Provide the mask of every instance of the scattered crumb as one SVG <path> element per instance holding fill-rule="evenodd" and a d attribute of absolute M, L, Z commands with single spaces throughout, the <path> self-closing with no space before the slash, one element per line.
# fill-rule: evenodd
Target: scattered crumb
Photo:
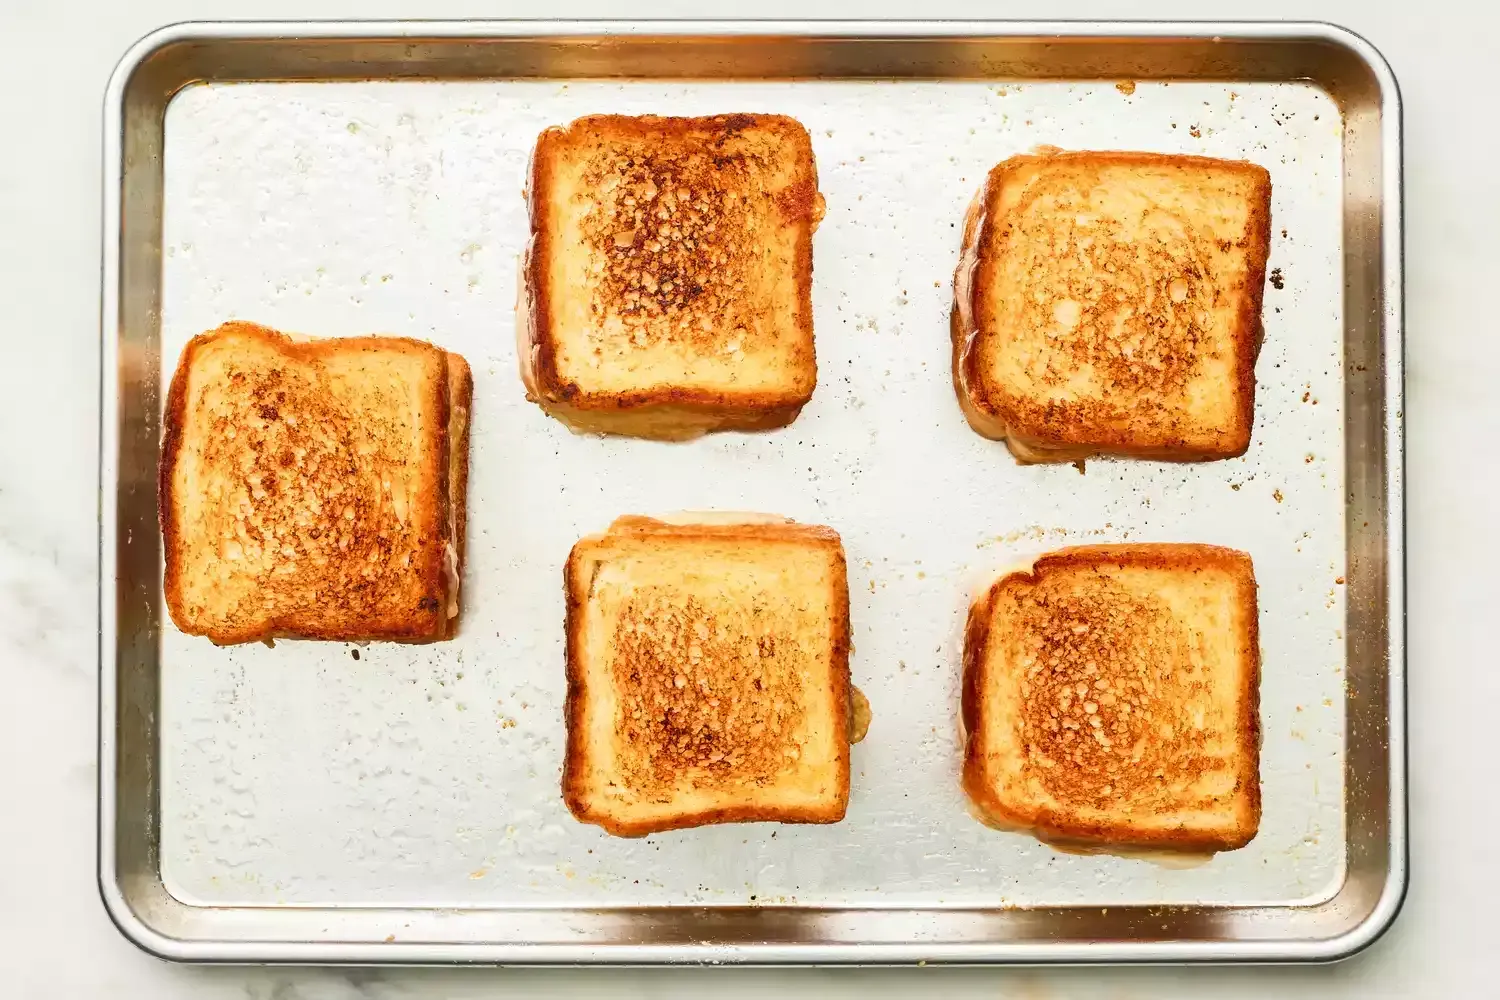
<path fill-rule="evenodd" d="M 1308 464 L 1313 463 L 1315 456 L 1310 453 L 1305 456 L 1304 462 Z"/>
<path fill-rule="evenodd" d="M 360 660 L 360 653 L 358 649 L 351 649 L 351 655 L 354 660 Z"/>
<path fill-rule="evenodd" d="M 1008 545 L 1022 540 L 1041 541 L 1048 538 L 1064 538 L 1070 535 L 1085 537 L 1102 537 L 1108 534 L 1113 528 L 1112 522 L 1107 522 L 1103 528 L 1085 529 L 1069 529 L 1061 527 L 1048 528 L 1035 524 L 1000 535 L 990 537 L 977 543 L 976 548 L 982 549 L 998 544 Z M 1127 538 L 1131 532 L 1127 530 L 1124 534 Z"/>
<path fill-rule="evenodd" d="M 1116 89 L 1122 94 L 1128 96 L 1132 95 L 1135 91 L 1136 87 L 1136 83 L 1130 80 L 1126 80 L 1115 84 Z"/>
<path fill-rule="evenodd" d="M 1302 396 L 1302 402 L 1308 402 L 1310 398 L 1310 391 L 1306 392 Z"/>
<path fill-rule="evenodd" d="M 1286 228 L 1281 228 L 1280 234 L 1282 238 L 1287 238 L 1288 232 Z"/>
<path fill-rule="evenodd" d="M 395 935 L 390 933 L 384 940 L 385 943 L 393 943 L 395 940 Z"/>
<path fill-rule="evenodd" d="M 1282 493 L 1279 489 L 1273 490 L 1273 496 L 1277 503 L 1282 503 L 1284 498 Z"/>
<path fill-rule="evenodd" d="M 1336 578 L 1335 583 L 1338 585 L 1344 585 L 1346 581 L 1344 576 L 1340 576 Z"/>
<path fill-rule="evenodd" d="M 1230 488 L 1234 491 L 1239 491 L 1242 484 L 1234 483 L 1235 484 L 1230 484 Z"/>
<path fill-rule="evenodd" d="M 1178 126 L 1175 122 L 1170 124 L 1172 129 L 1176 129 Z"/>
<path fill-rule="evenodd" d="M 1284 277 L 1281 268 L 1274 268 L 1270 275 L 1270 283 L 1278 290 L 1284 289 Z"/>
<path fill-rule="evenodd" d="M 1201 138 L 1201 131 L 1198 125 L 1196 124 L 1190 126 L 1189 133 L 1193 138 Z"/>

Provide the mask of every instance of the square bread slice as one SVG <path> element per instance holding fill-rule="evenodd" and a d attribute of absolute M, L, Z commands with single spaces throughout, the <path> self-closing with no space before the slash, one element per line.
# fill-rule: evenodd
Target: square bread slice
<path fill-rule="evenodd" d="M 1256 586 L 1250 557 L 1235 550 L 1195 544 L 1129 544 L 1070 548 L 1041 557 L 1030 570 L 1002 577 L 974 603 L 969 614 L 964 653 L 963 720 L 967 737 L 962 784 L 985 822 L 1075 850 L 1130 854 L 1130 848 L 1199 854 L 1239 848 L 1255 837 L 1259 823 L 1259 663 Z"/>
<path fill-rule="evenodd" d="M 1021 462 L 1076 461 L 1098 453 L 1189 462 L 1238 456 L 1248 448 L 1253 424 L 1255 365 L 1262 337 L 1261 312 L 1270 229 L 1270 180 L 1267 170 L 1251 163 L 1187 156 L 1124 152 L 1054 152 L 1011 157 L 993 169 L 967 212 L 952 324 L 954 384 L 970 426 L 987 437 L 1002 439 Z"/>
<path fill-rule="evenodd" d="M 564 570 L 567 602 L 567 748 L 562 786 L 567 806 L 577 818 L 623 837 L 723 822 L 833 823 L 844 818 L 849 793 L 850 743 L 868 721 L 854 719 L 856 708 L 849 681 L 849 605 L 844 550 L 835 531 L 776 518 L 742 515 L 728 519 L 620 517 L 606 533 L 577 542 Z"/>
<path fill-rule="evenodd" d="M 517 326 L 519 360 L 528 398 L 577 431 L 677 440 L 721 429 L 765 429 L 789 424 L 811 397 L 816 380 L 811 299 L 812 233 L 824 213 L 809 134 L 797 120 L 777 115 L 732 114 L 698 118 L 593 116 L 542 132 L 533 153 L 528 194 L 532 236 L 523 264 Z"/>
<path fill-rule="evenodd" d="M 180 357 L 167 398 L 159 476 L 159 513 L 164 542 L 166 605 L 179 630 L 226 644 L 285 637 L 346 640 L 382 639 L 420 641 L 447 638 L 456 631 L 464 534 L 472 378 L 465 359 L 418 340 L 386 337 L 299 339 L 251 323 L 231 322 L 191 340 Z"/>

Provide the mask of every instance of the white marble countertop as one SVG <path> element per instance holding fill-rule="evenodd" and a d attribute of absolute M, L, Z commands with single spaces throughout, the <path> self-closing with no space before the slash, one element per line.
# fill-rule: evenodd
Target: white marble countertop
<path fill-rule="evenodd" d="M 1489 958 L 1500 880 L 1500 856 L 1489 833 L 1500 817 L 1491 789 L 1500 683 L 1490 632 L 1499 591 L 1500 539 L 1490 515 L 1500 476 L 1483 457 L 1499 424 L 1500 334 L 1484 303 L 1500 269 L 1500 207 L 1493 180 L 1500 150 L 1485 63 L 1500 16 L 1494 5 L 1443 0 L 1422 4 L 1351 0 L 1153 0 L 1128 7 L 1135 18 L 1324 18 L 1356 29 L 1385 52 L 1400 81 L 1406 106 L 1408 446 L 1412 885 L 1405 911 L 1387 937 L 1353 961 L 1327 968 L 1062 970 L 354 970 L 191 968 L 166 965 L 127 944 L 106 918 L 95 887 L 96 507 L 101 106 L 104 84 L 117 58 L 133 40 L 159 25 L 191 18 L 389 17 L 687 15 L 708 9 L 692 2 L 507 4 L 441 0 L 415 5 L 394 0 L 139 0 L 132 4 L 71 0 L 48 5 L 14 0 L 0 5 L 0 80 L 7 125 L 0 163 L 0 339 L 11 362 L 0 368 L 0 761 L 6 820 L 0 832 L 0 997 L 275 998 L 279 1000 L 526 995 L 688 996 L 705 990 L 748 995 L 776 989 L 832 996 L 934 994 L 995 997 L 1253 997 L 1272 989 L 1300 996 L 1480 996 L 1494 991 Z M 1049 5 L 763 0 L 722 12 L 779 16 L 1106 17 L 1127 9 L 1101 0 L 1055 0 Z"/>

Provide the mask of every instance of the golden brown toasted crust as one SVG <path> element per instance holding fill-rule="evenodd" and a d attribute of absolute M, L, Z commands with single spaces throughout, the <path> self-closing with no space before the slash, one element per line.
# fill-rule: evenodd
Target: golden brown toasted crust
<path fill-rule="evenodd" d="M 816 379 L 811 306 L 812 233 L 823 212 L 810 138 L 801 123 L 781 115 L 732 114 L 693 118 L 597 115 L 543 131 L 533 154 L 527 191 L 532 236 L 523 262 L 518 324 L 521 369 L 529 397 L 577 431 L 679 440 L 722 429 L 762 429 L 789 424 L 810 398 Z M 603 388 L 584 371 L 563 371 L 558 303 L 588 298 L 596 365 L 631 368 L 636 377 Z M 710 380 L 689 371 L 660 372 L 659 353 L 707 359 L 742 351 L 747 363 L 756 354 L 773 360 L 776 372 Z M 556 260 L 567 254 L 586 255 L 590 264 L 582 287 L 554 288 Z M 569 238 L 562 233 L 561 205 L 581 197 L 593 203 Z M 772 239 L 788 240 L 785 259 L 772 250 Z M 780 286 L 791 282 L 791 301 L 781 301 Z"/>
<path fill-rule="evenodd" d="M 448 438 L 449 466 L 447 513 L 451 523 L 451 542 L 453 549 L 448 599 L 452 608 L 443 631 L 444 639 L 457 635 L 462 606 L 460 599 L 461 569 L 466 564 L 467 520 L 467 489 L 469 474 L 469 435 L 472 424 L 473 387 L 472 371 L 465 358 L 449 351 L 445 356 L 449 380 L 449 434 Z"/>
<path fill-rule="evenodd" d="M 1022 462 L 1072 461 L 1099 453 L 1182 462 L 1243 455 L 1251 438 L 1254 406 L 1254 367 L 1262 335 L 1261 311 L 1270 233 L 1270 177 L 1265 168 L 1246 162 L 1138 152 L 1054 152 L 1012 157 L 993 168 L 965 220 L 964 253 L 956 279 L 952 329 L 955 387 L 970 426 L 987 437 L 1004 439 Z M 1081 370 L 1108 388 L 1096 396 L 1048 399 L 997 381 L 991 366 L 1008 341 L 1020 335 L 1016 321 L 1030 331 L 1060 325 L 1034 374 L 1045 387 L 1067 389 Z M 1232 355 L 1225 390 L 1231 400 L 1209 419 L 1187 415 L 1183 406 L 1205 360 L 1225 351 Z M 1118 186 L 1138 172 L 1134 219 L 1099 218 L 1090 201 L 1106 170 Z M 1026 288 L 1003 290 L 981 278 L 1009 258 L 1024 263 Z M 1209 209 L 1243 201 L 1244 225 L 1235 234 L 1218 233 Z M 1158 238 L 1147 241 L 1125 235 L 1126 224 L 1151 230 Z M 1028 218 L 1030 205 L 1047 197 L 1058 203 Z M 1162 204 L 1160 191 L 1175 187 L 1182 204 Z M 1204 319 L 1226 308 L 1226 300 L 1234 304 L 1228 320 Z"/>
<path fill-rule="evenodd" d="M 446 549 L 455 528 L 461 539 L 467 459 L 467 427 L 450 429 L 450 400 L 456 392 L 466 408 L 473 385 L 461 358 L 451 371 L 448 354 L 420 341 L 380 336 L 300 341 L 254 323 L 231 322 L 191 340 L 180 357 L 166 400 L 157 496 L 165 555 L 164 590 L 168 610 L 180 630 L 226 644 L 283 637 L 356 640 L 430 641 L 451 634 Z"/>
<path fill-rule="evenodd" d="M 568 738 L 562 783 L 563 799 L 575 817 L 621 837 L 727 822 L 833 823 L 844 818 L 849 791 L 850 718 L 855 712 L 849 680 L 848 594 L 841 540 L 831 529 L 786 521 L 746 523 L 668 523 L 652 518 L 625 515 L 604 534 L 577 542 L 565 567 Z M 616 559 L 684 547 L 688 561 L 712 559 L 704 544 L 729 543 L 740 549 L 770 548 L 787 561 L 814 555 L 831 567 L 826 649 L 803 649 L 806 638 L 776 605 L 785 595 L 768 595 L 748 606 L 736 599 L 703 599 L 670 584 L 643 582 L 615 616 L 605 665 L 593 649 L 585 618 L 599 572 Z M 609 767 L 611 787 L 625 783 L 629 802 L 605 801 L 596 774 Z M 812 730 L 824 731 L 834 754 L 809 762 Z M 824 711 L 814 713 L 806 702 L 809 682 L 818 690 Z M 641 801 L 669 807 L 642 816 L 636 807 Z M 601 719 L 610 732 L 607 748 L 597 745 Z M 790 798 L 811 785 L 820 786 L 815 795 Z M 869 722 L 866 702 L 860 721 Z"/>
<path fill-rule="evenodd" d="M 1132 544 L 1077 547 L 1042 556 L 1029 571 L 1003 576 L 972 603 L 966 626 L 961 713 L 966 739 L 962 786 L 985 822 L 1057 844 L 1205 853 L 1241 848 L 1256 835 L 1260 817 L 1259 750 L 1259 654 L 1255 583 L 1250 557 L 1235 550 L 1198 544 Z M 1212 679 L 1183 680 L 1201 672 L 1214 637 L 1193 636 L 1192 623 L 1176 620 L 1167 604 L 1114 585 L 1107 572 L 1127 568 L 1154 570 L 1181 580 L 1212 572 L 1231 582 L 1239 634 L 1227 637 L 1242 674 L 1236 691 L 1212 691 Z M 1192 715 L 1214 699 L 1232 700 L 1236 710 L 1221 732 L 1194 728 Z M 994 717 L 992 692 L 1008 684 L 1015 693 L 1019 716 Z M 1205 794 L 1201 782 L 1221 775 L 1225 754 L 1233 761 L 1233 787 Z M 1149 823 L 1153 816 L 1181 810 L 1194 816 L 1175 826 Z M 1007 633 L 997 635 L 997 608 L 1004 601 L 1014 610 Z M 1017 652 L 1000 667 L 995 644 Z M 1018 790 L 1009 781 L 1018 774 L 1029 784 Z"/>

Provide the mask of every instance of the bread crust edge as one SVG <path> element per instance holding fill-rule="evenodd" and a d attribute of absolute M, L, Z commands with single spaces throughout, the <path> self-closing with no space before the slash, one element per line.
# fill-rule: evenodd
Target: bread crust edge
<path fill-rule="evenodd" d="M 456 633 L 456 619 L 446 619 L 447 580 L 443 565 L 443 552 L 440 548 L 425 575 L 438 581 L 438 589 L 443 598 L 435 611 L 411 611 L 401 620 L 366 630 L 287 629 L 261 619 L 256 626 L 231 629 L 203 625 L 192 620 L 183 604 L 180 580 L 185 541 L 173 502 L 172 479 L 187 443 L 185 439 L 188 382 L 198 354 L 206 346 L 226 335 L 248 335 L 267 343 L 298 363 L 354 347 L 403 346 L 438 352 L 443 360 L 442 390 L 443 406 L 438 419 L 439 522 L 445 532 L 453 513 L 450 478 L 450 420 L 452 374 L 449 370 L 449 358 L 462 358 L 414 338 L 372 335 L 349 337 L 296 337 L 254 322 L 233 320 L 192 337 L 179 356 L 163 409 L 163 427 L 157 474 L 158 521 L 163 543 L 163 598 L 170 619 L 183 634 L 205 637 L 218 646 L 289 639 L 356 642 L 385 641 L 419 644 L 446 639 Z M 466 426 L 461 444 L 463 448 L 461 498 L 466 498 L 468 455 Z M 472 378 L 466 361 L 460 383 L 472 397 Z M 466 525 L 466 511 L 457 511 L 460 523 Z M 456 572 L 463 573 L 461 548 Z"/>

